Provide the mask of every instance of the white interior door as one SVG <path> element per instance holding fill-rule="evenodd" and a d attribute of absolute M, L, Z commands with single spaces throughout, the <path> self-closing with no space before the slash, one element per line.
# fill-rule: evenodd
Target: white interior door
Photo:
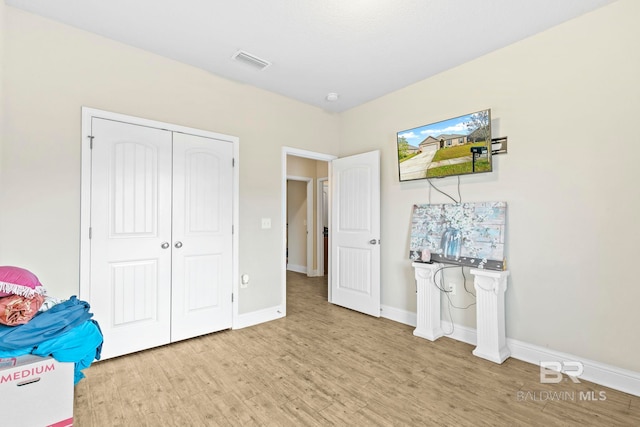
<path fill-rule="evenodd" d="M 232 237 L 233 145 L 225 141 L 174 132 L 173 229 L 172 298 L 172 315 L 171 340 L 175 341 L 230 328 L 232 320 L 231 306 L 232 288 Z"/>
<path fill-rule="evenodd" d="M 380 192 L 379 151 L 374 151 L 331 161 L 331 176 L 330 183 L 332 196 L 330 244 L 331 244 L 330 262 L 331 278 L 331 302 L 335 304 L 378 317 L 380 312 Z"/>
<path fill-rule="evenodd" d="M 165 344 L 170 342 L 170 312 L 167 308 L 171 302 L 171 189 L 172 149 L 171 132 L 109 120 L 93 118 L 91 122 L 93 141 L 91 160 L 91 244 L 90 279 L 90 303 L 104 335 L 103 359 Z"/>

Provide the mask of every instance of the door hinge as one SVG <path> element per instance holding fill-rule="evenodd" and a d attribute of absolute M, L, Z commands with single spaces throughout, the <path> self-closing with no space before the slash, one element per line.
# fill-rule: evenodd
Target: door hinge
<path fill-rule="evenodd" d="M 90 141 L 90 149 L 93 149 L 93 144 L 94 136 L 90 135 L 88 137 Z"/>
<path fill-rule="evenodd" d="M 234 233 L 234 225 L 232 225 L 232 236 Z"/>
<path fill-rule="evenodd" d="M 231 301 L 233 304 L 234 300 L 234 295 L 232 292 L 231 297 Z"/>
<path fill-rule="evenodd" d="M 232 167 L 235 167 L 235 158 L 232 158 Z"/>
<path fill-rule="evenodd" d="M 92 227 L 89 227 L 89 239 L 93 238 L 92 237 Z"/>

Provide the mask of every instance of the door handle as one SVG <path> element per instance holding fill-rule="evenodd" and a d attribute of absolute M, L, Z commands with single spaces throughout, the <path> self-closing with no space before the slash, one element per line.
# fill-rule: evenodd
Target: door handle
<path fill-rule="evenodd" d="M 381 243 L 380 242 L 380 240 L 372 239 L 368 242 L 373 245 Z"/>
<path fill-rule="evenodd" d="M 177 241 L 174 246 L 179 249 L 180 248 L 183 246 L 182 242 L 178 241 Z"/>
<path fill-rule="evenodd" d="M 165 249 L 169 248 L 170 244 L 168 242 L 164 242 L 161 244 L 161 248 L 164 249 Z"/>

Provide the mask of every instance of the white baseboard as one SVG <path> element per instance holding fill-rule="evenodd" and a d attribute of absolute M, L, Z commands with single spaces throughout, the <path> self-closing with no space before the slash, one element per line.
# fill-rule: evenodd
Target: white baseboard
<path fill-rule="evenodd" d="M 307 267 L 305 266 L 291 264 L 287 264 L 287 270 L 300 273 L 307 274 Z"/>
<path fill-rule="evenodd" d="M 315 277 L 320 276 L 318 270 L 309 270 L 306 266 L 288 264 L 287 266 L 287 270 L 300 273 L 305 274 L 309 277 Z"/>
<path fill-rule="evenodd" d="M 441 321 L 441 326 L 444 332 L 445 336 L 475 346 L 477 343 L 477 334 L 475 329 L 457 324 L 444 320 Z"/>
<path fill-rule="evenodd" d="M 381 316 L 388 319 L 414 327 L 417 325 L 417 316 L 415 312 L 411 312 L 407 311 L 384 305 L 381 305 Z"/>
<path fill-rule="evenodd" d="M 539 366 L 541 361 L 551 361 L 560 362 L 573 361 L 582 362 L 584 369 L 583 374 L 578 378 L 597 384 L 637 396 L 640 396 L 640 373 L 609 365 L 570 354 L 557 351 L 513 339 L 507 338 L 507 345 L 511 351 L 511 357 Z M 477 344 L 477 334 L 476 329 L 452 323 L 442 319 L 441 326 L 447 337 L 473 345 Z M 387 306 L 381 306 L 381 317 L 415 327 L 417 323 L 416 313 L 410 312 Z"/>
<path fill-rule="evenodd" d="M 268 308 L 243 314 L 237 315 L 233 323 L 232 329 L 240 329 L 275 320 L 286 316 L 286 313 L 283 307 L 278 306 Z"/>
<path fill-rule="evenodd" d="M 542 361 L 551 361 L 560 362 L 573 361 L 582 362 L 584 369 L 583 374 L 578 378 L 640 397 L 640 373 L 576 356 L 527 343 L 513 339 L 507 338 L 507 345 L 511 351 L 513 357 L 520 360 L 537 365 Z"/>

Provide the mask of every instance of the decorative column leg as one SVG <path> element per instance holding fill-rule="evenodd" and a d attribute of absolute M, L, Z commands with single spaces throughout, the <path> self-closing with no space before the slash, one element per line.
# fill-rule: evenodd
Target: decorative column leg
<path fill-rule="evenodd" d="M 479 269 L 471 269 L 470 273 L 474 276 L 474 287 L 476 291 L 477 337 L 477 346 L 472 353 L 477 356 L 491 361 L 500 364 L 510 356 L 510 351 L 506 344 L 505 323 L 505 311 L 504 296 L 507 286 L 507 278 L 510 271 L 494 271 Z"/>
<path fill-rule="evenodd" d="M 442 273 L 442 264 L 436 263 L 431 264 L 423 263 L 413 263 L 417 285 L 417 326 L 413 334 L 420 337 L 433 341 L 444 335 L 441 325 L 441 302 L 440 291 L 436 285 L 439 281 Z"/>

